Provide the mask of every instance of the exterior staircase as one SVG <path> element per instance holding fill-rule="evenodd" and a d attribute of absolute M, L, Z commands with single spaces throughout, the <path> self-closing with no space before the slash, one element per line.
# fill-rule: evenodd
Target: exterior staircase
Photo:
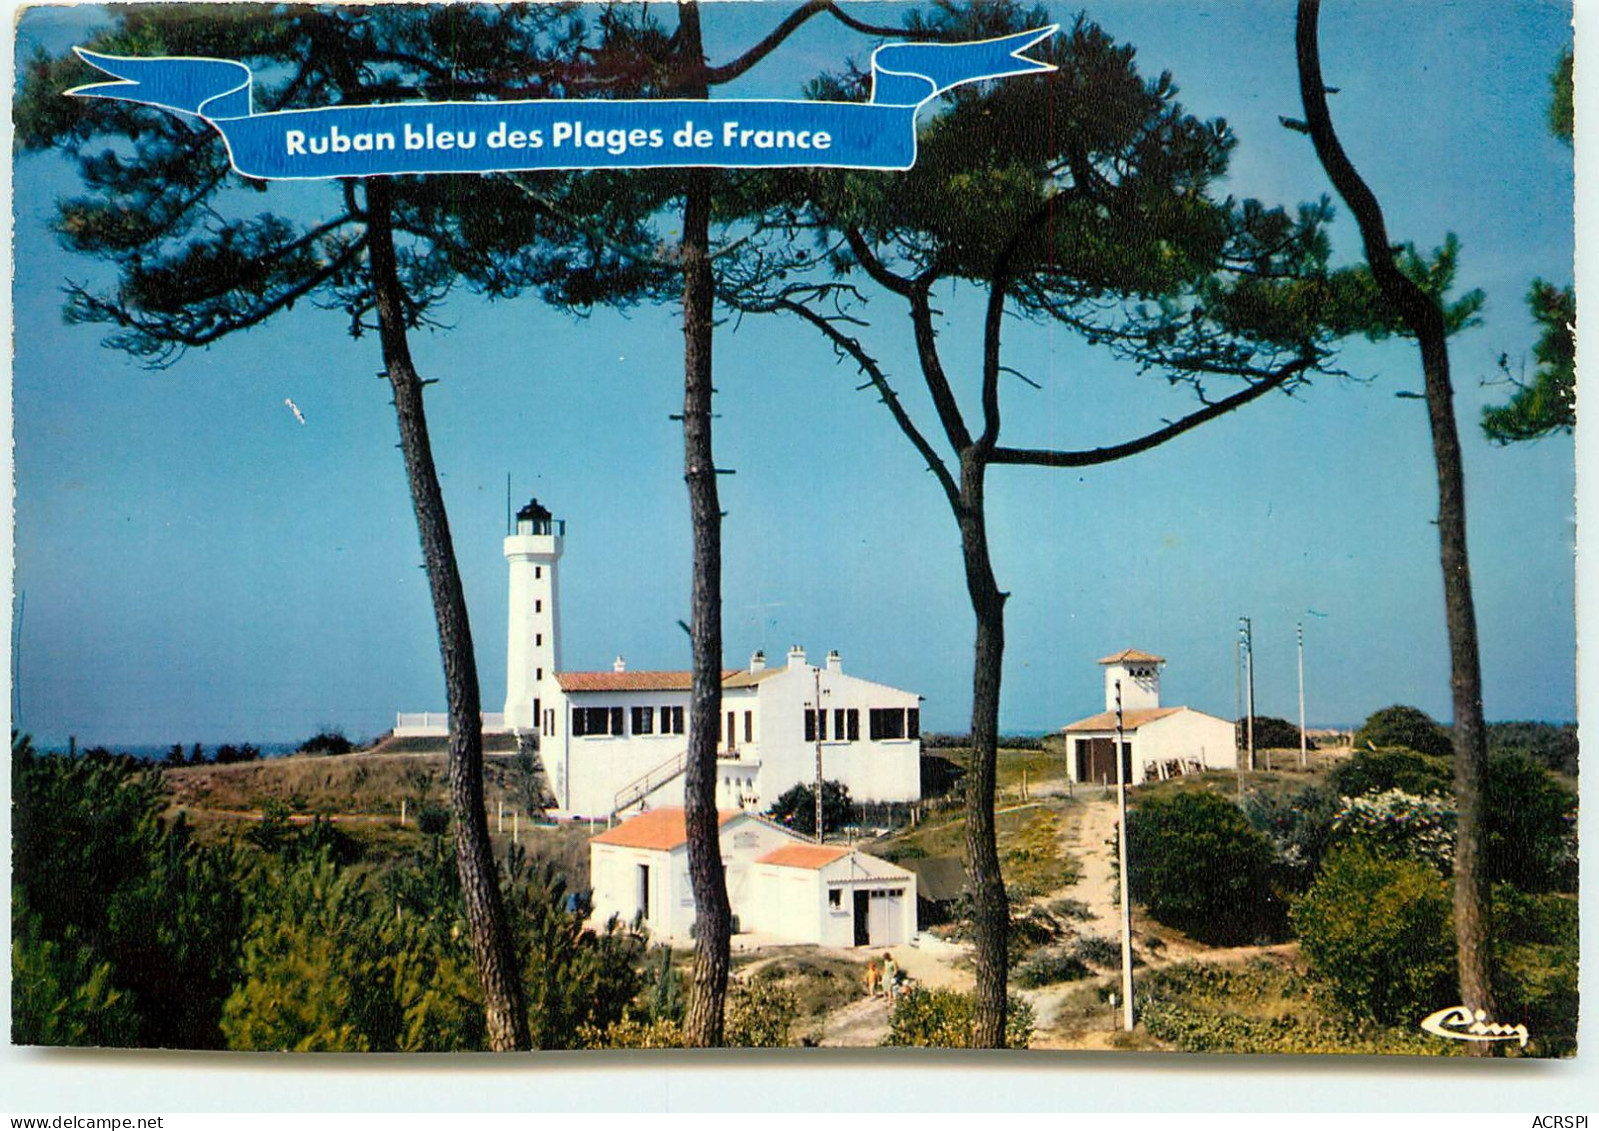
<path fill-rule="evenodd" d="M 613 820 L 625 810 L 642 801 L 662 786 L 680 776 L 686 771 L 687 747 L 629 783 L 616 792 L 613 799 L 613 807 L 610 816 Z"/>

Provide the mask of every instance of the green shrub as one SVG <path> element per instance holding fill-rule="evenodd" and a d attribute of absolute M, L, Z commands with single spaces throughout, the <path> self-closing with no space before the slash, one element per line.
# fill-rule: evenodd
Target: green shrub
<path fill-rule="evenodd" d="M 1453 862 L 1456 812 L 1452 802 L 1440 796 L 1416 796 L 1400 790 L 1387 791 L 1346 798 L 1334 821 L 1334 837 L 1340 843 L 1357 841 L 1381 854 L 1417 860 L 1438 869 L 1441 874 L 1450 874 Z"/>
<path fill-rule="evenodd" d="M 917 986 L 904 991 L 897 997 L 890 1018 L 890 1031 L 883 1044 L 888 1046 L 972 1048 L 975 1019 L 975 996 L 943 988 L 930 989 Z M 1008 1048 L 1026 1048 L 1030 1042 L 1034 1026 L 1033 1012 L 1029 1002 L 1013 995 L 1007 999 L 1005 1042 Z"/>
<path fill-rule="evenodd" d="M 1487 724 L 1489 757 L 1523 756 L 1548 769 L 1574 777 L 1578 774 L 1579 746 L 1577 727 L 1572 723 L 1558 724 L 1539 722 L 1504 722 Z"/>
<path fill-rule="evenodd" d="M 761 1048 L 788 1047 L 799 1012 L 797 996 L 791 989 L 773 980 L 757 978 L 749 981 L 730 980 L 724 1015 L 724 1044 L 728 1047 Z"/>
<path fill-rule="evenodd" d="M 582 1047 L 588 1049 L 658 1049 L 683 1047 L 684 1036 L 680 1023 L 668 1019 L 644 1020 L 628 1014 L 606 1027 L 586 1026 L 580 1031 Z"/>
<path fill-rule="evenodd" d="M 1416 707 L 1397 705 L 1382 709 L 1369 716 L 1352 738 L 1356 751 L 1375 748 L 1400 747 L 1425 755 L 1448 759 L 1453 757 L 1453 744 L 1450 732 Z"/>
<path fill-rule="evenodd" d="M 1142 800 L 1128 816 L 1129 884 L 1132 898 L 1144 903 L 1153 917 L 1207 944 L 1233 945 L 1280 937 L 1284 926 L 1284 906 L 1271 889 L 1272 851 L 1264 837 L 1253 829 L 1237 806 L 1216 794 L 1195 792 Z"/>
<path fill-rule="evenodd" d="M 1575 1053 L 1579 999 L 1578 899 L 1562 894 L 1529 894 L 1502 883 L 1493 890 L 1493 912 L 1495 953 L 1494 986 L 1497 1004 L 1496 1017 L 1504 1022 L 1526 1024 L 1530 1037 L 1526 1055 L 1559 1057 Z"/>
<path fill-rule="evenodd" d="M 296 752 L 315 755 L 341 755 L 350 753 L 353 749 L 353 745 L 341 731 L 334 729 L 322 731 L 301 743 Z"/>
<path fill-rule="evenodd" d="M 1073 955 L 1078 959 L 1096 966 L 1120 968 L 1121 958 L 1120 943 L 1106 937 L 1097 935 L 1083 935 L 1076 940 L 1073 949 Z"/>
<path fill-rule="evenodd" d="M 1069 897 L 1052 901 L 1047 907 L 1048 911 L 1059 918 L 1071 920 L 1086 921 L 1093 918 L 1093 913 L 1084 901 Z"/>
<path fill-rule="evenodd" d="M 1298 727 L 1287 720 L 1273 716 L 1255 715 L 1253 721 L 1254 744 L 1256 749 L 1290 749 L 1297 750 L 1300 746 L 1301 735 Z M 1236 719 L 1237 734 L 1247 735 L 1249 722 L 1247 718 Z M 1317 746 L 1314 740 L 1307 737 L 1305 746 L 1309 750 L 1316 750 Z"/>
<path fill-rule="evenodd" d="M 1293 906 L 1292 921 L 1302 940 L 1302 950 L 1315 976 L 1325 984 L 1335 999 L 1357 1017 L 1397 1026 L 1409 1026 L 1456 997 L 1451 893 L 1448 884 L 1433 868 L 1415 861 L 1387 858 L 1358 843 L 1339 850 L 1330 857 L 1317 881 Z"/>
<path fill-rule="evenodd" d="M 1301 892 L 1314 880 L 1332 840 L 1334 821 L 1339 808 L 1339 796 L 1327 787 L 1312 785 L 1287 796 L 1258 791 L 1248 794 L 1242 809 L 1251 826 L 1266 838 L 1272 849 L 1274 878 L 1285 890 Z"/>
<path fill-rule="evenodd" d="M 1185 1051 L 1267 1054 L 1357 1053 L 1396 1053 L 1448 1055 L 1458 1051 L 1411 1028 L 1391 1029 L 1351 1022 L 1344 1016 L 1327 1014 L 1313 984 L 1291 970 L 1257 958 L 1240 967 L 1189 961 L 1162 968 L 1146 976 L 1136 985 L 1137 1017 L 1150 1034 Z"/>
<path fill-rule="evenodd" d="M 1033 908 L 1011 918 L 1010 935 L 1010 949 L 1017 957 L 1029 950 L 1054 942 L 1061 935 L 1061 927 L 1053 917 L 1041 909 Z"/>
<path fill-rule="evenodd" d="M 21 889 L 12 889 L 12 1044 L 26 1045 L 94 1047 L 99 1046 L 127 1046 L 137 1044 L 138 1018 L 127 995 L 112 984 L 112 966 L 96 956 L 90 947 L 78 944 L 72 931 L 60 942 L 42 936 L 38 917 L 28 910 Z"/>
<path fill-rule="evenodd" d="M 770 817 L 786 827 L 810 834 L 814 833 L 816 817 L 816 795 L 814 784 L 796 783 L 777 798 L 767 812 Z M 835 780 L 825 780 L 822 789 L 822 816 L 824 832 L 834 831 L 852 823 L 853 807 L 847 787 Z"/>
<path fill-rule="evenodd" d="M 1419 796 L 1451 793 L 1453 786 L 1452 764 L 1444 759 L 1419 754 L 1411 750 L 1399 748 L 1385 748 L 1376 750 L 1360 749 L 1333 769 L 1329 776 L 1329 784 L 1339 796 L 1346 797 L 1396 790 Z"/>
<path fill-rule="evenodd" d="M 1572 891 L 1576 889 L 1578 860 L 1576 838 L 1577 796 L 1525 757 L 1507 757 L 1490 761 L 1484 787 L 1483 808 L 1486 830 L 1484 856 L 1491 880 L 1508 882 L 1527 892 Z"/>
<path fill-rule="evenodd" d="M 12 883 L 37 921 L 30 929 L 37 944 L 54 943 L 53 977 L 98 979 L 70 989 L 108 1007 L 120 1000 L 138 1021 L 132 1032 L 119 1022 L 106 1028 L 102 1036 L 142 1047 L 221 1048 L 224 1044 L 219 1020 L 237 970 L 239 941 L 244 919 L 234 852 L 197 845 L 181 816 L 173 822 L 162 818 L 167 802 L 156 772 L 128 757 L 92 752 L 77 758 L 36 754 L 27 738 L 14 736 L 11 779 L 13 794 Z"/>
<path fill-rule="evenodd" d="M 1073 954 L 1057 950 L 1037 951 L 1018 966 L 1014 975 L 1014 983 L 1027 989 L 1069 981 L 1079 980 L 1091 976 L 1092 972 L 1082 959 Z"/>
<path fill-rule="evenodd" d="M 445 804 L 432 800 L 425 800 L 417 806 L 416 813 L 417 825 L 423 835 L 431 837 L 441 837 L 448 831 L 451 818 L 451 811 Z"/>

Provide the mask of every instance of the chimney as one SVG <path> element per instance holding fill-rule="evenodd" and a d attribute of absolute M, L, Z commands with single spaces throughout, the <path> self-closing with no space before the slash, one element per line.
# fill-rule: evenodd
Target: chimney
<path fill-rule="evenodd" d="M 765 670 L 766 666 L 765 652 L 761 650 L 757 650 L 752 654 L 748 670 L 752 673 L 757 673 Z"/>
<path fill-rule="evenodd" d="M 838 674 L 842 674 L 842 666 L 841 657 L 839 651 L 835 649 L 829 651 L 826 660 L 826 668 L 831 673 Z"/>
<path fill-rule="evenodd" d="M 787 656 L 787 666 L 790 668 L 804 666 L 806 662 L 806 655 L 803 647 L 796 644 L 791 646 Z"/>
<path fill-rule="evenodd" d="M 619 654 L 613 662 L 613 672 L 618 674 L 623 673 L 627 670 L 625 659 Z"/>

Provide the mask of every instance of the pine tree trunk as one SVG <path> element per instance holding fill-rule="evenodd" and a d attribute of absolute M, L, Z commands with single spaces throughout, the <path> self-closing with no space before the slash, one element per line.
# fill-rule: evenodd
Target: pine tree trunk
<path fill-rule="evenodd" d="M 709 169 L 690 169 L 687 178 L 681 258 L 683 267 L 684 395 L 683 422 L 685 469 L 692 523 L 691 696 L 688 751 L 685 776 L 685 812 L 690 878 L 695 904 L 695 960 L 684 1029 L 685 1045 L 713 1048 L 722 1044 L 726 992 L 730 959 L 731 913 L 721 856 L 716 801 L 716 754 L 721 718 L 721 515 L 712 440 L 712 350 L 715 293 L 709 247 L 712 182 Z M 697 71 L 704 63 L 698 5 L 679 3 L 679 61 L 686 71 Z M 678 97 L 705 98 L 709 92 L 703 81 L 691 81 L 673 90 Z"/>
<path fill-rule="evenodd" d="M 1425 391 L 1439 490 L 1438 525 L 1450 653 L 1457 816 L 1456 820 L 1454 916 L 1461 1003 L 1492 1018 L 1496 1016 L 1491 970 L 1491 885 L 1483 859 L 1483 792 L 1488 763 L 1477 630 L 1468 558 L 1463 468 L 1442 319 L 1421 340 Z M 1494 1054 L 1492 1044 L 1473 1041 L 1470 1052 L 1481 1057 Z"/>
<path fill-rule="evenodd" d="M 696 909 L 696 956 L 685 1030 L 686 1043 L 697 1048 L 721 1045 L 730 950 L 731 914 L 720 850 L 716 795 L 716 753 L 721 711 L 721 576 L 720 509 L 712 444 L 712 324 L 714 296 L 709 253 L 710 186 L 707 170 L 690 171 L 683 240 L 685 367 L 684 437 L 685 467 L 693 530 L 692 643 L 692 693 L 685 798 L 690 874 Z"/>
<path fill-rule="evenodd" d="M 493 859 L 483 799 L 481 701 L 468 616 L 444 504 L 433 460 L 423 404 L 423 385 L 409 354 L 403 297 L 393 238 L 391 188 L 385 178 L 370 178 L 366 183 L 367 222 L 371 268 L 386 373 L 392 388 L 403 453 L 434 609 L 445 677 L 450 724 L 448 775 L 455 831 L 455 848 L 470 939 L 484 996 L 488 1039 L 493 1051 L 526 1050 L 531 1044 L 517 958 Z"/>
<path fill-rule="evenodd" d="M 1482 797 L 1487 758 L 1478 639 L 1469 570 L 1462 455 L 1454 411 L 1444 318 L 1438 303 L 1397 269 L 1379 202 L 1353 166 L 1334 131 L 1327 106 L 1318 45 L 1319 0 L 1299 0 L 1296 35 L 1299 77 L 1307 124 L 1321 164 L 1358 223 L 1370 268 L 1385 301 L 1397 312 L 1420 347 L 1426 400 L 1439 492 L 1438 526 L 1450 654 L 1457 814 L 1456 831 L 1454 912 L 1461 1005 L 1494 1018 L 1495 1008 L 1491 978 L 1491 888 L 1482 861 Z M 1493 1056 L 1494 1046 L 1486 1042 L 1470 1042 L 1472 1055 Z"/>
<path fill-rule="evenodd" d="M 1009 914 L 1008 901 L 997 854 L 995 821 L 998 721 L 1004 645 L 1004 595 L 996 587 L 987 540 L 984 492 L 986 467 L 982 459 L 967 452 L 962 458 L 960 530 L 968 593 L 976 619 L 970 761 L 966 786 L 966 841 L 969 875 L 974 901 L 974 931 L 976 947 L 976 1005 L 973 1045 L 984 1048 L 1005 1048 Z"/>

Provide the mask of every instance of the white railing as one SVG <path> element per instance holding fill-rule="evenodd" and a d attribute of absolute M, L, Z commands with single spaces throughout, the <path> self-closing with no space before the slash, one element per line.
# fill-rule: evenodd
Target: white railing
<path fill-rule="evenodd" d="M 420 736 L 433 737 L 449 735 L 449 717 L 447 712 L 401 712 L 396 715 L 394 731 L 395 737 L 413 737 Z M 505 714 L 484 712 L 481 716 L 483 729 L 487 733 L 503 733 L 506 729 Z"/>
<path fill-rule="evenodd" d="M 654 767 L 616 792 L 613 799 L 612 817 L 637 803 L 662 786 L 685 772 L 687 753 L 686 749 Z"/>

